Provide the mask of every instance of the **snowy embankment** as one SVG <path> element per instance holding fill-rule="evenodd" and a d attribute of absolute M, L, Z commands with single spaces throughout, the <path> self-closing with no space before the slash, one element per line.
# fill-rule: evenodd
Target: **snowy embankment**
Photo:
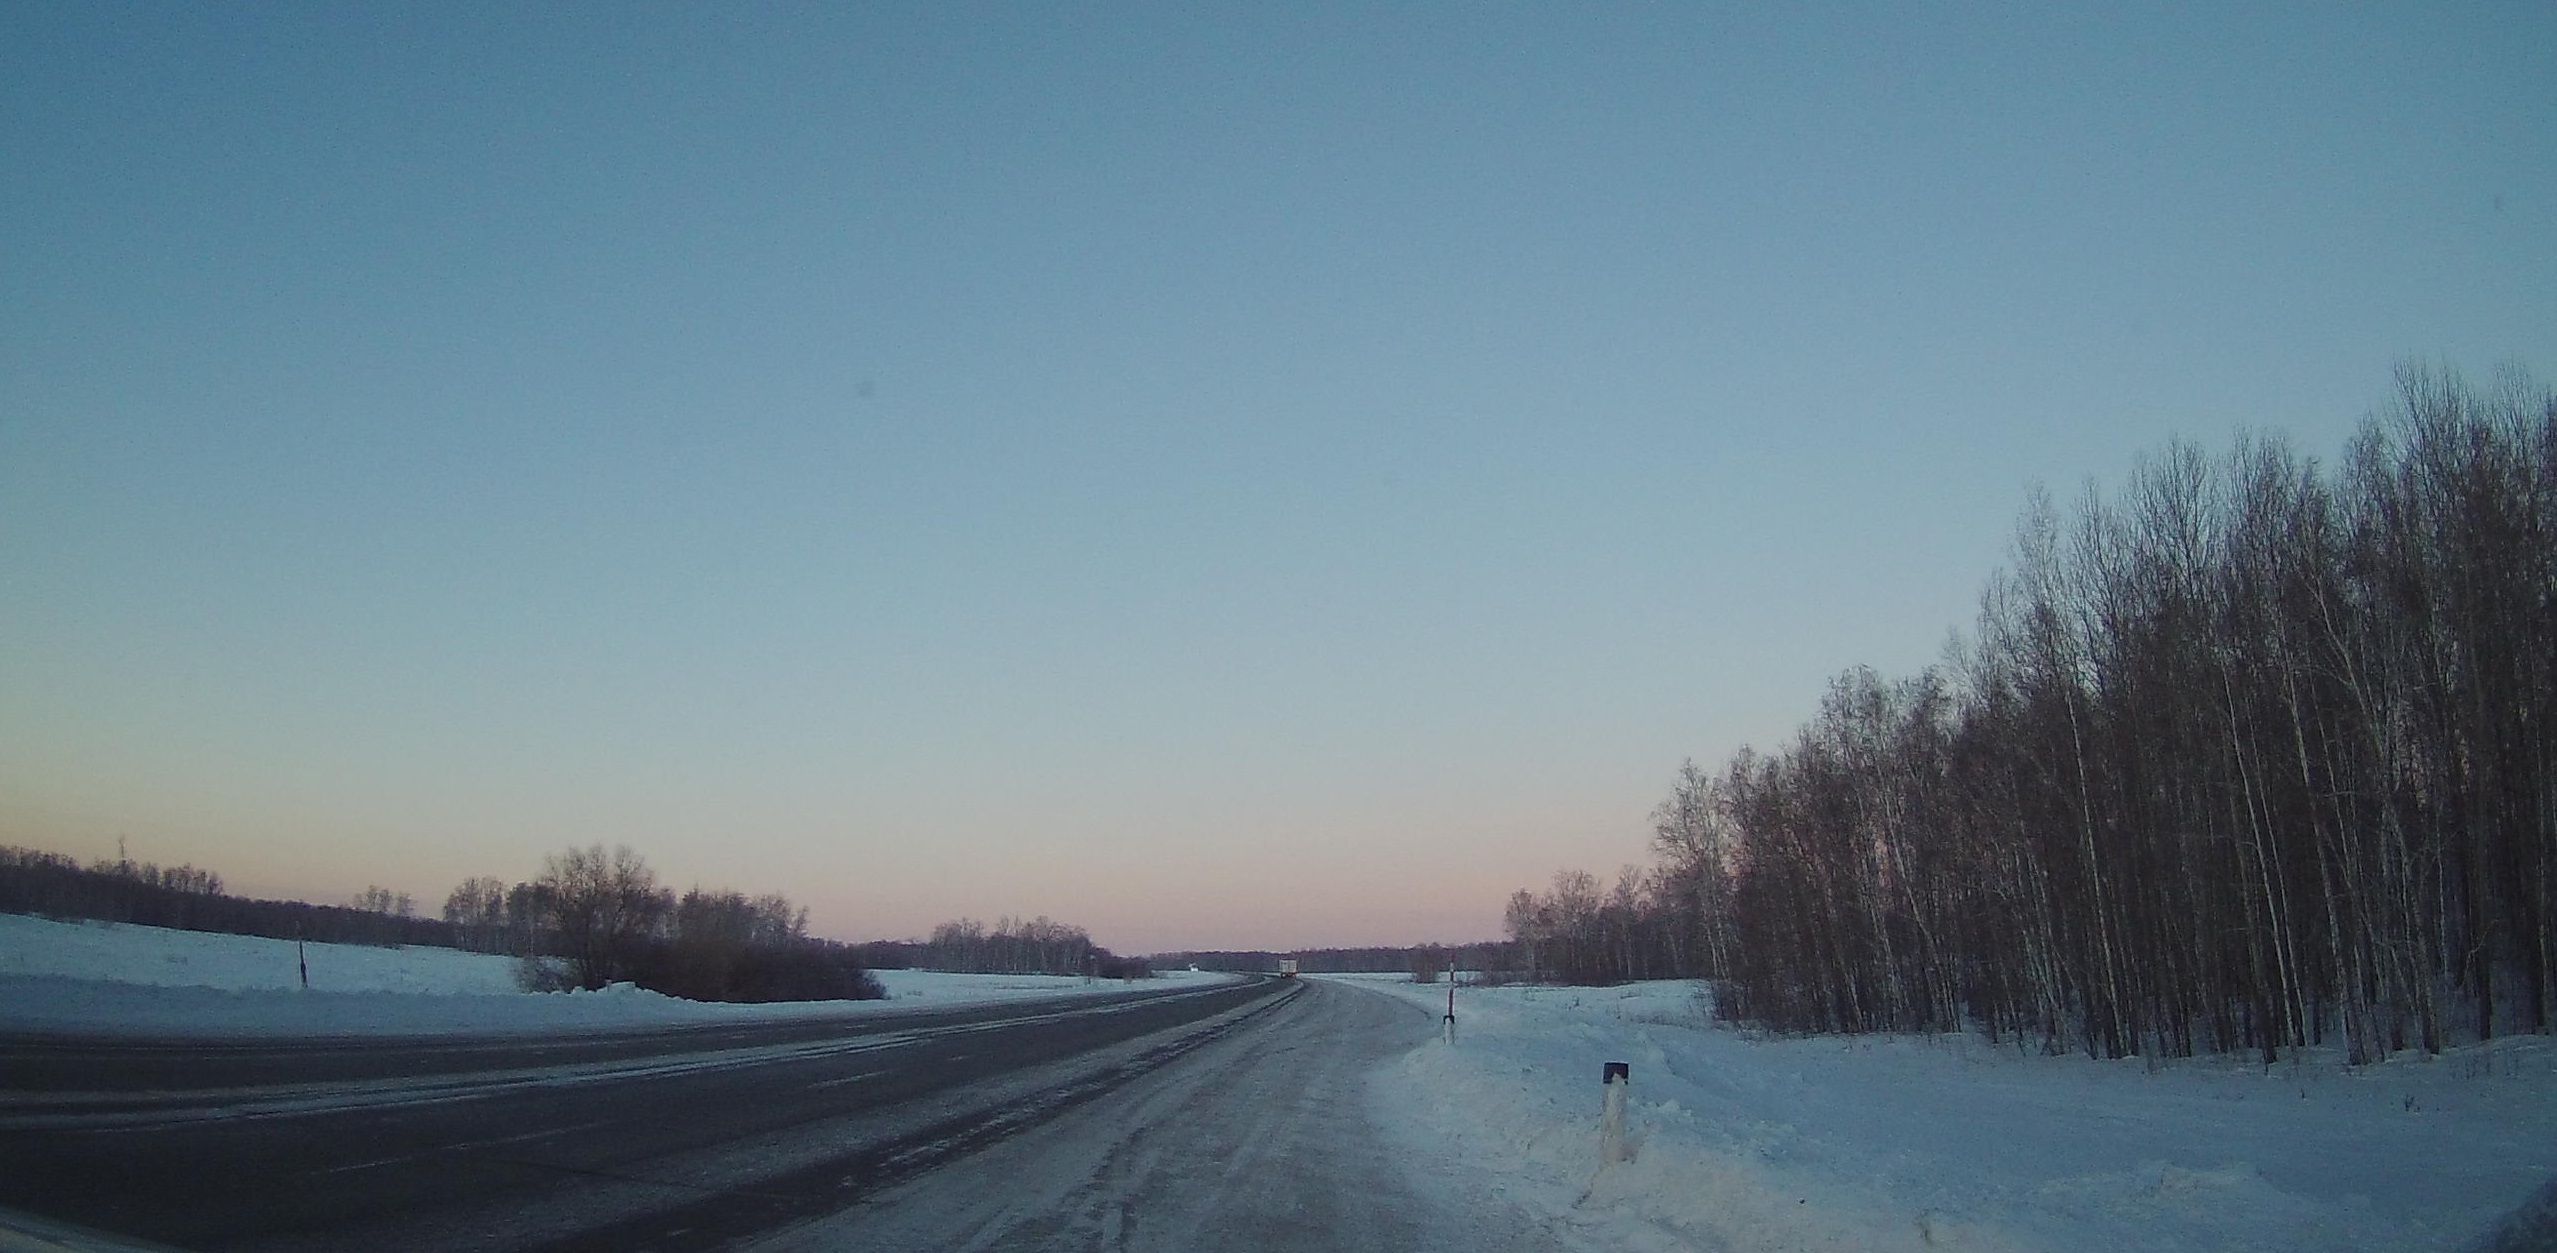
<path fill-rule="evenodd" d="M 512 958 L 428 947 L 393 948 L 294 941 L 0 914 L 0 1030 L 121 1034 L 268 1035 L 531 1033 L 881 1012 L 918 1007 L 1121 991 L 1128 985 L 1062 976 L 955 975 L 893 969 L 874 972 L 890 995 L 886 1001 L 736 1005 L 690 1002 L 622 985 L 599 992 L 534 994 L 519 991 Z M 1216 979 L 1223 976 L 1183 973 L 1165 978 Z M 302 961 L 307 954 L 310 988 L 302 988 Z"/>
<path fill-rule="evenodd" d="M 1460 988 L 1457 1044 L 1423 1046 L 1392 1064 L 1375 1088 L 1381 1120 L 1405 1151 L 1479 1181 L 1492 1198 L 1547 1216 L 1558 1239 L 1590 1248 L 1788 1250 L 2456 1250 L 2557 1175 L 2557 1046 L 2538 1036 L 2348 1070 L 2330 1058 L 2267 1068 L 2230 1057 L 2149 1064 L 2021 1054 L 1972 1036 L 1768 1038 L 1710 1023 L 1686 983 L 1612 988 Z M 1602 1062 L 1631 1063 L 1630 1162 L 1597 1169 Z M 1442 1013 L 1446 987 L 1364 977 L 1355 982 Z"/>

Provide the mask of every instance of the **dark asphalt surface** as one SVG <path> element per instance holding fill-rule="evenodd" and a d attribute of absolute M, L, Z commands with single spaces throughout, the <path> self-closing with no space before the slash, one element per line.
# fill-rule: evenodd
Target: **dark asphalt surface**
<path fill-rule="evenodd" d="M 565 1037 L 247 1042 L 0 1039 L 0 1206 L 188 1249 L 703 1249 L 825 1212 L 1036 1123 L 1234 1027 L 1241 1013 L 1294 990 L 1270 981 L 1095 1001 L 1049 1002 L 857 1018 Z"/>

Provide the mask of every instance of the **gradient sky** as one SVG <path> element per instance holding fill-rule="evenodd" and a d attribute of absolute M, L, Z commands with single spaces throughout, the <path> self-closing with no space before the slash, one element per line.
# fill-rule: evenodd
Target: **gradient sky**
<path fill-rule="evenodd" d="M 2405 359 L 2557 372 L 2557 9 L 2543 3 L 2264 7 L 1331 5 L 90 5 L 0 2 L 0 843 L 214 867 L 239 891 L 337 901 L 377 882 L 435 904 L 465 875 L 531 878 L 548 849 L 627 841 L 673 882 L 789 892 L 838 938 L 914 935 L 956 915 L 1052 914 L 1122 951 L 1484 938 L 1513 888 L 1646 859 L 1647 817 L 1681 762 L 1785 737 L 1843 667 L 1916 672 L 1970 619 L 2031 483 L 2067 499 L 2179 435 L 2218 451 L 2247 426 L 2332 457 Z"/>

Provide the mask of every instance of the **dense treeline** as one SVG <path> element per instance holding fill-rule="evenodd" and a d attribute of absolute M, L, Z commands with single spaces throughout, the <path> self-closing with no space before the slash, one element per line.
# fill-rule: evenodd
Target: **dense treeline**
<path fill-rule="evenodd" d="M 2550 1031 L 2557 998 L 2557 396 L 2514 374 L 2483 392 L 2451 377 L 2406 370 L 2396 410 L 2366 424 L 2337 468 L 2324 468 L 2273 439 L 2248 439 L 2217 460 L 2180 445 L 2142 466 L 2122 491 L 2063 516 L 2038 496 L 2027 510 L 2012 565 L 1987 588 L 1977 632 L 1945 667 L 1896 682 L 1859 669 L 1837 679 L 1811 723 L 1779 751 L 1738 753 L 1719 774 L 1688 767 L 1655 816 L 1661 863 L 1626 905 L 1656 928 L 1648 949 L 1579 886 L 1512 903 L 1513 934 L 1542 943 L 1549 969 L 1579 977 L 1636 978 L 1646 954 L 1717 981 L 1724 1012 L 1782 1028 L 1831 1031 L 1939 1030 L 1974 1021 L 1993 1032 L 2109 1056 L 2296 1047 L 2339 1037 L 2354 1062 L 2508 1031 Z"/>
<path fill-rule="evenodd" d="M 489 877 L 467 879 L 448 896 L 443 916 L 464 946 L 523 957 L 532 982 L 595 989 L 620 981 L 687 999 L 734 1002 L 880 998 L 886 995 L 854 947 L 805 935 L 807 913 L 776 893 L 751 897 L 735 891 L 692 889 L 680 897 L 659 884 L 656 874 L 633 849 L 596 845 L 551 855 L 536 880 L 511 886 Z"/>
<path fill-rule="evenodd" d="M 1684 899 L 1662 871 L 1625 867 L 1613 887 L 1603 891 L 1596 877 L 1580 870 L 1557 873 L 1550 891 L 1540 894 L 1522 890 L 1512 896 L 1503 918 L 1514 956 L 1509 967 L 1530 981 L 1601 984 L 1648 979 L 1688 977 L 1719 967 L 1700 961 L 1696 941 L 1700 930 L 1692 913 L 1675 907 Z"/>
<path fill-rule="evenodd" d="M 319 905 L 304 902 L 248 899 L 224 894 L 220 875 L 185 865 L 167 868 L 123 858 L 84 866 L 66 855 L 0 846 L 0 913 L 23 913 L 275 938 L 381 945 L 451 945 L 456 938 L 445 924 L 384 909 Z"/>
<path fill-rule="evenodd" d="M 867 945 L 865 951 L 894 948 L 899 966 L 957 973 L 1083 975 L 1122 980 L 1151 977 L 1150 963 L 1141 957 L 1122 957 L 1092 942 L 1086 929 L 1040 916 L 1027 920 L 1005 916 L 990 928 L 979 920 L 965 918 L 937 925 L 927 940 Z"/>
<path fill-rule="evenodd" d="M 1296 958 L 1303 973 L 1410 973 L 1420 977 L 1453 968 L 1475 974 L 1501 975 L 1524 971 L 1515 955 L 1516 947 L 1505 942 L 1462 945 L 1427 944 L 1407 947 L 1386 946 L 1307 949 L 1288 952 L 1257 950 L 1192 951 L 1156 955 L 1156 962 L 1169 966 L 1195 966 L 1201 970 L 1237 973 L 1275 973 L 1282 957 Z"/>
<path fill-rule="evenodd" d="M 921 965 L 928 969 L 966 973 L 1045 974 L 1086 974 L 1096 947 L 1083 927 L 1054 921 L 1043 915 L 1027 921 L 1007 916 L 990 928 L 978 920 L 965 918 L 937 925 L 923 946 Z"/>

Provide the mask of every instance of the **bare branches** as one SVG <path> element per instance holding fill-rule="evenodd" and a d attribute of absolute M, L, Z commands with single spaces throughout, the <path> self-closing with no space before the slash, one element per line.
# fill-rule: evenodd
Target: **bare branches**
<path fill-rule="evenodd" d="M 1841 676 L 1795 740 L 1771 756 L 1743 751 L 1717 775 L 1686 765 L 1654 817 L 1658 885 L 1642 904 L 1671 927 L 1680 970 L 1718 978 L 1723 1010 L 1790 1030 L 1939 1030 L 1974 1021 L 1997 1033 L 2107 1055 L 2304 1047 L 2338 1034 L 2356 1061 L 2503 1031 L 2557 1028 L 2557 396 L 2510 370 L 2484 393 L 2447 374 L 2408 368 L 2394 413 L 2368 423 L 2334 473 L 2269 438 L 2244 438 L 2219 461 L 2180 443 L 2147 461 L 2113 501 L 2092 494 L 2066 519 L 2037 491 L 2021 518 L 2010 568 L 1990 579 L 1976 633 L 1946 670 L 1891 684 L 1861 669 Z M 1511 929 L 1548 972 L 1576 978 L 1574 884 L 1512 900 Z"/>

